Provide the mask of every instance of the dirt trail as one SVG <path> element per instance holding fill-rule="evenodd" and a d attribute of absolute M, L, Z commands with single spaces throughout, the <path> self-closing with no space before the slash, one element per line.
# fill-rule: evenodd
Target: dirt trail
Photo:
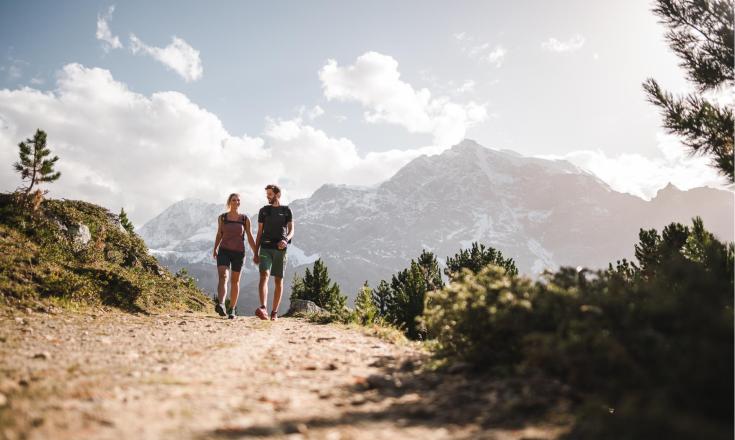
<path fill-rule="evenodd" d="M 258 437 L 263 438 L 316 439 L 551 438 L 560 432 L 558 427 L 488 429 L 484 408 L 456 404 L 468 382 L 460 378 L 445 380 L 418 375 L 416 367 L 426 360 L 426 354 L 414 346 L 393 344 L 357 330 L 331 325 L 316 325 L 302 320 L 285 318 L 273 323 L 248 317 L 230 321 L 218 317 L 193 314 L 143 316 L 118 313 L 86 314 L 7 313 L 0 318 L 0 438 L 9 439 L 174 439 L 224 439 Z M 442 387 L 454 380 L 461 389 L 454 388 L 455 400 L 447 400 Z"/>

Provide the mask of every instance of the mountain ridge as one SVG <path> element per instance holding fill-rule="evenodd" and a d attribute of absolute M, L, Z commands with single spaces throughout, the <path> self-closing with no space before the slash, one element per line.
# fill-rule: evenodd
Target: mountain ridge
<path fill-rule="evenodd" d="M 707 228 L 724 240 L 732 241 L 732 193 L 704 187 L 683 192 L 672 185 L 665 187 L 650 201 L 613 190 L 598 178 L 566 161 L 527 157 L 484 147 L 473 140 L 466 140 L 438 155 L 418 157 L 403 167 L 389 179 L 373 187 L 358 187 L 336 184 L 323 184 L 309 197 L 291 202 L 296 225 L 296 235 L 291 249 L 288 275 L 300 271 L 318 257 L 326 261 L 332 277 L 352 297 L 365 280 L 375 283 L 402 269 L 424 249 L 432 250 L 441 261 L 477 240 L 502 251 L 505 256 L 514 258 L 521 272 L 533 274 L 562 265 L 604 267 L 618 259 L 629 258 L 640 228 L 661 228 L 673 220 L 688 224 L 695 215 L 703 216 Z M 197 225 L 210 234 L 169 237 L 167 242 L 152 240 L 170 252 L 180 251 L 178 264 L 189 264 L 183 249 L 195 250 L 199 246 L 204 257 L 196 261 L 199 272 L 212 272 L 211 249 L 216 223 L 204 203 L 196 211 L 205 216 Z M 251 278 L 256 269 L 250 264 L 244 268 L 245 279 Z M 146 224 L 140 232 L 147 239 L 146 229 L 154 229 Z M 171 265 L 173 253 L 161 261 Z"/>

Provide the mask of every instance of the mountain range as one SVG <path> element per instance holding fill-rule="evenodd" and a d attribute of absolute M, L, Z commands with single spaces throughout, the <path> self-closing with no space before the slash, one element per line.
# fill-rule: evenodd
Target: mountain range
<path fill-rule="evenodd" d="M 288 254 L 287 281 L 318 258 L 325 260 L 332 278 L 353 299 L 364 280 L 373 285 L 405 267 L 425 249 L 433 251 L 440 262 L 476 241 L 500 250 L 505 256 L 514 258 L 521 273 L 534 276 L 545 270 L 564 265 L 603 268 L 610 262 L 633 256 L 633 247 L 641 228 L 660 228 L 674 221 L 689 224 L 694 216 L 702 217 L 706 228 L 723 240 L 733 241 L 733 192 L 709 188 L 698 188 L 682 191 L 670 184 L 662 188 L 651 201 L 613 190 L 598 178 L 566 161 L 526 157 L 512 151 L 488 149 L 471 140 L 464 141 L 441 154 L 415 158 L 384 183 L 368 188 L 329 184 L 322 186 L 307 198 L 290 203 L 297 231 Z M 223 212 L 222 205 L 191 199 L 176 203 L 141 227 L 138 231 L 161 263 L 174 270 L 184 267 L 197 278 L 201 289 L 212 293 L 216 286 L 216 273 L 211 255 L 217 215 Z M 255 269 L 251 262 L 243 270 L 243 306 L 257 306 Z"/>

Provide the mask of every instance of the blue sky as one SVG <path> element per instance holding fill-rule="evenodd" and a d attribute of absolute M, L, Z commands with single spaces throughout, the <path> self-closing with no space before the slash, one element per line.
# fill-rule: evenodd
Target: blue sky
<path fill-rule="evenodd" d="M 682 188 L 721 183 L 705 161 L 685 157 L 676 139 L 662 131 L 657 109 L 647 103 L 640 84 L 650 75 L 674 92 L 689 90 L 677 61 L 663 40 L 664 30 L 645 1 L 624 1 L 302 2 L 0 2 L 0 159 L 12 158 L 16 144 L 38 127 L 47 129 L 52 146 L 55 140 L 64 177 L 52 188 L 58 195 L 91 199 L 114 209 L 124 205 L 138 224 L 180 197 L 214 199 L 235 189 L 256 200 L 264 183 L 276 180 L 289 188 L 291 198 L 305 196 L 324 183 L 374 184 L 417 155 L 437 153 L 468 136 L 488 147 L 512 149 L 526 155 L 566 158 L 598 175 L 616 189 L 649 198 L 670 180 Z M 17 187 L 17 176 L 0 174 L 1 190 Z M 148 156 L 152 175 L 141 176 L 137 163 Z M 109 32 L 99 38 L 101 22 Z M 86 136 L 85 124 L 95 127 Z M 114 46 L 104 39 L 118 38 Z"/>

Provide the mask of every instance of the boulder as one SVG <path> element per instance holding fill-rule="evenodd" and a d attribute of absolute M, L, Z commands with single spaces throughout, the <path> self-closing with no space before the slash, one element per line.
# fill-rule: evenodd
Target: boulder
<path fill-rule="evenodd" d="M 311 314 L 324 312 L 324 310 L 318 306 L 313 302 L 308 300 L 295 299 L 291 301 L 289 309 L 286 315 L 291 316 L 299 314 Z"/>
<path fill-rule="evenodd" d="M 78 223 L 71 225 L 68 229 L 74 242 L 78 244 L 85 245 L 91 240 L 91 235 L 90 231 L 88 227 L 82 223 Z"/>

